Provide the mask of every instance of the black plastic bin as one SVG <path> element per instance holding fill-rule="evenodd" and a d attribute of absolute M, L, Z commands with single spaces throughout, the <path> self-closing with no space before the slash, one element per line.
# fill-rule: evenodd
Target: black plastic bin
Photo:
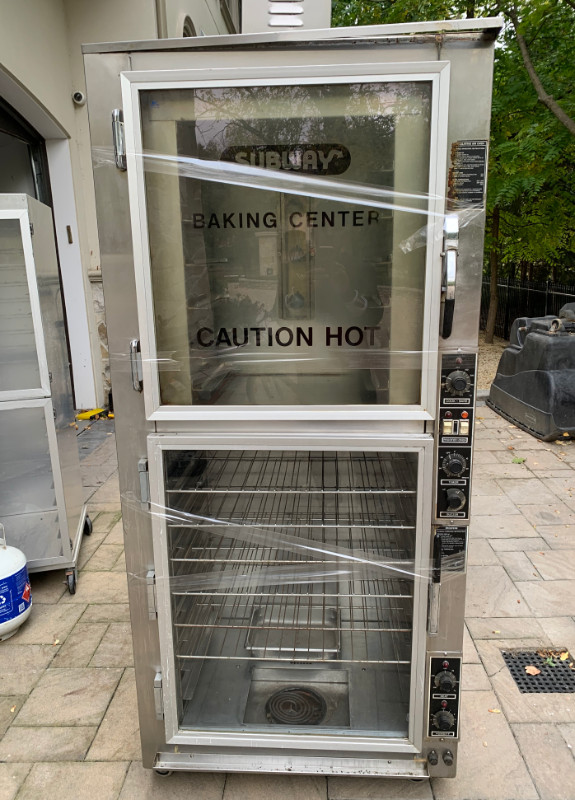
<path fill-rule="evenodd" d="M 499 414 L 536 437 L 545 441 L 557 439 L 566 435 L 575 436 L 575 302 L 562 307 L 558 317 L 520 318 L 514 321 L 510 334 L 510 343 L 501 356 L 496 375 L 491 387 L 487 404 Z"/>

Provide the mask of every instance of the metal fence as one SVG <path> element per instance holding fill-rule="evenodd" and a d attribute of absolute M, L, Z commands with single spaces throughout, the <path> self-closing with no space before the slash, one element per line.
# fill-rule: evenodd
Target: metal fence
<path fill-rule="evenodd" d="M 575 302 L 575 286 L 566 285 L 549 281 L 541 283 L 511 279 L 505 279 L 498 282 L 498 306 L 496 318 L 495 335 L 508 340 L 511 326 L 514 320 L 519 317 L 537 317 L 549 314 L 557 314 L 563 305 L 570 302 Z M 483 331 L 486 326 L 490 295 L 490 283 L 488 278 L 483 280 L 481 308 L 480 327 Z"/>

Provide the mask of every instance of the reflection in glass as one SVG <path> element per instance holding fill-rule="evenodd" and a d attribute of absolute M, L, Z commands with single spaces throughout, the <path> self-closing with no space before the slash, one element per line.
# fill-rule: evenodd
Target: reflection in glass
<path fill-rule="evenodd" d="M 420 399 L 425 261 L 425 247 L 404 253 L 400 245 L 426 224 L 426 200 L 409 200 L 414 212 L 344 202 L 336 198 L 324 199 L 210 181 L 148 170 L 145 177 L 161 397 L 163 404 L 248 405 L 416 404 Z M 143 149 L 173 156 L 242 164 L 302 176 L 311 175 L 406 193 L 428 192 L 431 85 L 422 81 L 288 86 L 207 88 L 142 92 Z"/>
<path fill-rule="evenodd" d="M 40 376 L 26 268 L 19 219 L 0 219 L 0 391 L 28 390 L 40 387 Z"/>

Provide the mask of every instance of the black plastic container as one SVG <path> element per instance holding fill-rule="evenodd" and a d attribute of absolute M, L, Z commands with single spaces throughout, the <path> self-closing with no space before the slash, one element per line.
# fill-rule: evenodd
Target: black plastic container
<path fill-rule="evenodd" d="M 545 441 L 553 440 L 567 435 L 575 437 L 575 302 L 562 307 L 558 317 L 519 318 L 514 321 L 510 334 L 510 343 L 503 353 L 486 403 L 496 412 L 536 437 Z"/>

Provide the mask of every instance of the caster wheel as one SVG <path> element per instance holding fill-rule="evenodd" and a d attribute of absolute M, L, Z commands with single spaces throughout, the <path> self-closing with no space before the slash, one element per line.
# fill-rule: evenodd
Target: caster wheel
<path fill-rule="evenodd" d="M 83 529 L 83 534 L 86 535 L 91 535 L 91 534 L 93 530 L 93 524 L 89 516 L 86 516 Z"/>
<path fill-rule="evenodd" d="M 70 572 L 66 574 L 66 583 L 70 594 L 73 595 L 76 593 L 76 582 L 77 584 L 76 571 Z"/>
<path fill-rule="evenodd" d="M 174 771 L 170 770 L 154 769 L 154 773 L 159 776 L 162 777 L 168 777 L 172 775 Z"/>

